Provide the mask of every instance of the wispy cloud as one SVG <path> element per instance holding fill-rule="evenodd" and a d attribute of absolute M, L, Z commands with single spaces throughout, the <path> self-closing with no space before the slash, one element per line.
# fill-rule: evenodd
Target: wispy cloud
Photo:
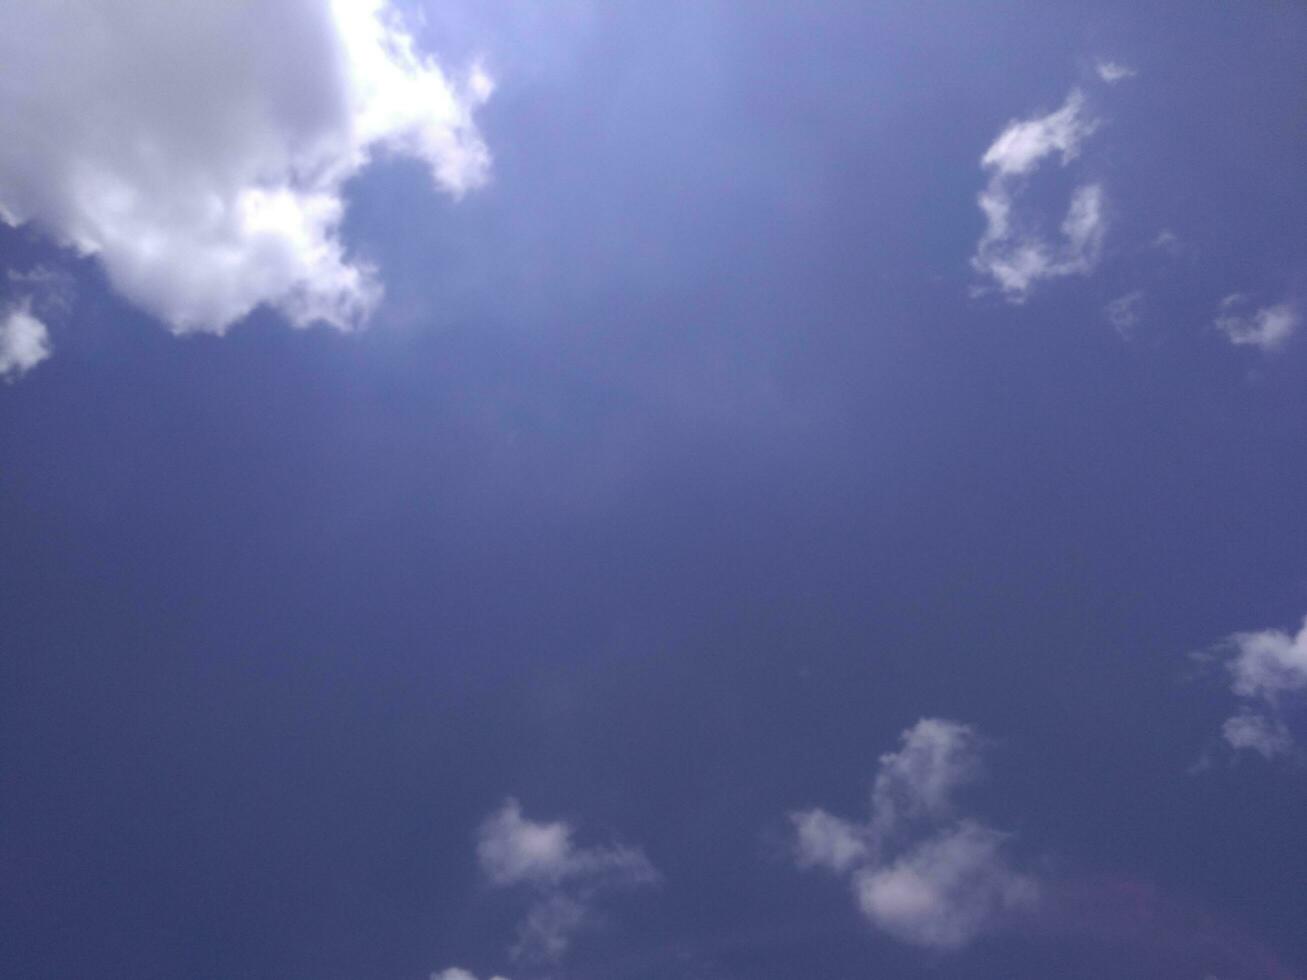
<path fill-rule="evenodd" d="M 1123 339 L 1131 339 L 1142 317 L 1142 310 L 1145 294 L 1143 290 L 1136 290 L 1118 297 L 1105 305 L 1104 314 L 1109 323 Z"/>
<path fill-rule="evenodd" d="M 981 158 L 982 166 L 992 170 L 1001 178 L 1031 174 L 1050 154 L 1059 154 L 1063 165 L 1075 159 L 1084 140 L 1094 132 L 1100 123 L 1089 114 L 1083 93 L 1074 89 L 1059 109 L 1041 117 L 1010 122 Z"/>
<path fill-rule="evenodd" d="M 1110 60 L 1099 60 L 1095 66 L 1096 72 L 1101 80 L 1109 84 L 1114 84 L 1137 76 L 1138 72 L 1129 66 Z"/>
<path fill-rule="evenodd" d="M 903 733 L 900 750 L 882 755 L 872 794 L 869 820 L 858 824 L 816 809 L 793 813 L 795 860 L 801 868 L 822 867 L 849 878 L 859 909 L 872 924 L 902 942 L 941 949 L 957 949 L 1035 903 L 1040 888 L 1034 877 L 1015 869 L 1007 854 L 1009 836 L 980 822 L 957 814 L 954 797 L 959 789 L 982 778 L 981 740 L 972 726 L 927 717 Z"/>
<path fill-rule="evenodd" d="M 178 332 L 221 332 L 261 304 L 275 308 L 296 326 L 324 322 L 345 330 L 363 323 L 380 298 L 377 270 L 348 256 L 340 238 L 345 184 L 383 150 L 425 162 L 437 187 L 456 197 L 486 181 L 490 158 L 472 117 L 494 86 L 475 65 L 456 77 L 419 52 L 390 0 L 309 0 L 290 4 L 0 4 L 0 58 L 6 77 L 23 83 L 0 85 L 0 218 L 12 226 L 29 223 L 80 254 L 97 256 L 116 290 Z"/>
<path fill-rule="evenodd" d="M 1162 229 L 1150 242 L 1151 247 L 1172 256 L 1177 256 L 1184 252 L 1186 247 L 1179 237 L 1171 229 Z"/>
<path fill-rule="evenodd" d="M 1296 332 L 1300 319 L 1299 311 L 1292 303 L 1288 302 L 1252 309 L 1248 298 L 1242 294 L 1233 294 L 1222 299 L 1214 323 L 1217 329 L 1226 336 L 1230 343 L 1239 346 L 1252 346 L 1268 352 L 1278 349 Z"/>
<path fill-rule="evenodd" d="M 477 980 L 477 977 L 469 971 L 461 968 L 453 967 L 430 975 L 430 980 Z M 497 976 L 488 978 L 488 980 L 507 980 L 504 977 Z"/>
<path fill-rule="evenodd" d="M 618 844 L 579 847 L 573 843 L 574 828 L 564 822 L 536 822 L 525 817 L 517 800 L 510 799 L 483 823 L 478 834 L 477 855 L 483 875 L 493 887 L 525 887 L 533 893 L 532 903 L 519 929 L 514 956 L 537 959 L 557 959 L 569 948 L 573 935 L 589 921 L 593 903 L 603 891 L 653 885 L 660 881 L 659 873 L 640 849 Z"/>
<path fill-rule="evenodd" d="M 972 260 L 973 268 L 992 279 L 1011 302 L 1023 302 L 1037 283 L 1043 280 L 1091 272 L 1099 260 L 1107 225 L 1104 189 L 1097 183 L 1082 184 L 1074 190 L 1057 241 L 1048 241 L 1016 207 L 1027 177 L 1055 155 L 1064 166 L 1076 158 L 1084 141 L 1098 128 L 1099 122 L 1090 114 L 1083 93 L 1074 89 L 1060 108 L 1044 116 L 1009 123 L 981 158 L 981 167 L 990 173 L 989 182 L 977 201 L 987 223 Z"/>

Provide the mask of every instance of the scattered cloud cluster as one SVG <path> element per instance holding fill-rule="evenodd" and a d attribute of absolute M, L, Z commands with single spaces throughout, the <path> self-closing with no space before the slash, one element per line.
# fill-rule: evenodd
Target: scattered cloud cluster
<path fill-rule="evenodd" d="M 1056 235 L 1051 235 L 1033 208 L 1020 207 L 1030 178 L 1052 158 L 1065 167 L 1078 157 L 1084 143 L 1100 126 L 1082 90 L 1074 88 L 1059 108 L 1044 115 L 1009 122 L 985 152 L 979 162 L 990 178 L 977 200 L 986 224 L 971 261 L 973 269 L 987 277 L 1009 302 L 1023 303 L 1039 283 L 1050 279 L 1091 273 L 1100 262 L 1108 223 L 1105 191 L 1099 182 L 1080 183 L 1071 192 L 1069 204 Z M 1241 292 L 1226 296 L 1218 306 L 1213 325 L 1232 344 L 1272 352 L 1282 347 L 1298 330 L 1302 317 L 1297 304 L 1289 300 L 1259 307 Z M 1132 339 L 1141 319 L 1146 292 L 1137 288 L 1110 301 L 1104 306 L 1104 317 L 1124 340 Z M 1139 74 L 1132 66 L 1102 58 L 1093 65 L 1098 79 L 1111 86 Z M 1187 247 L 1172 230 L 1162 229 L 1150 243 L 1150 247 L 1174 257 L 1184 253 Z M 975 292 L 988 293 L 992 287 L 982 287 Z"/>
<path fill-rule="evenodd" d="M 0 379 L 12 381 L 23 375 L 50 356 L 51 351 L 47 326 L 33 314 L 27 302 L 22 302 L 0 314 Z"/>
<path fill-rule="evenodd" d="M 49 3 L 21 0 L 0 6 L 0 219 L 13 226 L 29 223 L 80 254 L 97 256 L 114 288 L 177 332 L 221 332 L 262 304 L 276 309 L 297 326 L 323 322 L 345 330 L 363 323 L 381 297 L 377 270 L 347 255 L 340 236 L 344 185 L 382 151 L 425 161 L 437 186 L 456 197 L 486 181 L 490 158 L 472 116 L 494 87 L 475 65 L 457 79 L 419 51 L 389 0 L 296 0 L 270 5 L 204 0 L 182 4 L 100 3 Z"/>
<path fill-rule="evenodd" d="M 1277 629 L 1237 633 L 1229 637 L 1215 652 L 1222 658 L 1232 692 L 1239 701 L 1237 711 L 1223 724 L 1222 733 L 1225 741 L 1234 749 L 1252 751 L 1269 760 L 1290 753 L 1296 744 L 1286 718 L 1297 702 L 1298 707 L 1307 706 L 1307 620 L 1296 634 Z"/>
<path fill-rule="evenodd" d="M 1100 125 L 1091 114 L 1082 91 L 1073 90 L 1060 108 L 1044 116 L 1011 122 L 983 155 L 980 166 L 990 174 L 989 182 L 977 201 L 987 223 L 971 262 L 977 271 L 991 278 L 1010 301 L 1023 302 L 1039 281 L 1090 272 L 1098 263 L 1106 230 L 1105 197 L 1102 186 L 1091 182 L 1075 187 L 1057 241 L 1050 241 L 1017 206 L 1027 180 L 1048 158 L 1056 156 L 1064 166 L 1077 157 L 1082 144 Z"/>
<path fill-rule="evenodd" d="M 479 831 L 477 853 L 481 872 L 493 887 L 520 887 L 531 890 L 532 902 L 518 932 L 514 956 L 533 959 L 557 959 L 569 948 L 573 935 L 589 921 L 595 900 L 604 892 L 656 884 L 661 880 L 658 872 L 640 849 L 618 844 L 578 847 L 573 841 L 573 828 L 565 822 L 538 823 L 523 816 L 519 802 L 510 799 L 484 822 Z"/>
<path fill-rule="evenodd" d="M 1235 346 L 1252 346 L 1268 352 L 1280 347 L 1295 333 L 1301 317 L 1294 305 L 1288 302 L 1253 309 L 1245 295 L 1237 293 L 1225 297 L 1220 304 L 1214 325 Z"/>
<path fill-rule="evenodd" d="M 870 818 L 864 822 L 847 821 L 818 808 L 790 814 L 795 833 L 795 859 L 801 868 L 821 867 L 850 878 L 857 906 L 871 923 L 902 942 L 941 949 L 957 949 L 1035 903 L 1040 888 L 1033 877 L 1016 869 L 1008 858 L 1008 835 L 956 812 L 955 792 L 983 776 L 982 743 L 974 728 L 952 721 L 926 718 L 903 733 L 901 749 L 882 755 L 872 794 Z"/>

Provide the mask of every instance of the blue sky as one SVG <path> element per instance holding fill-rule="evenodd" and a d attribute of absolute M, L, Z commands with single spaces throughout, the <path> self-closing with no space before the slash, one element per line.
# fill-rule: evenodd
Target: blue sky
<path fill-rule="evenodd" d="M 279 7 L 7 4 L 0 25 L 0 971 L 11 977 L 669 980 L 1121 977 L 1281 980 L 1307 974 L 1307 775 L 1307 606 L 1304 96 L 1307 10 L 1291 3 L 1161 3 L 413 3 L 290 0 Z"/>

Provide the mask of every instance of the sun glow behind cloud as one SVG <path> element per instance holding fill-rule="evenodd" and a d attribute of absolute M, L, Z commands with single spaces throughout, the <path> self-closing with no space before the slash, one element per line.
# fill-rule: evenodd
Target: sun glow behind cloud
<path fill-rule="evenodd" d="M 298 327 L 321 322 L 346 330 L 364 323 L 383 294 L 378 270 L 349 256 L 340 237 L 344 185 L 382 151 L 412 157 L 428 165 L 435 185 L 456 198 L 486 182 L 491 158 L 472 116 L 493 90 L 493 82 L 475 62 L 457 78 L 417 50 L 412 36 L 388 0 L 299 0 L 274 6 L 209 2 L 163 5 L 112 0 L 102 4 L 8 3 L 0 16 L 0 215 L 9 225 L 31 224 L 66 246 L 99 259 L 116 290 L 178 332 L 222 332 L 260 305 L 272 306 Z"/>

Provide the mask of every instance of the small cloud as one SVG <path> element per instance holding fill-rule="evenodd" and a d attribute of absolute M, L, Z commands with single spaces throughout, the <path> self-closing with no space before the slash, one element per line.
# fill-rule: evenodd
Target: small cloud
<path fill-rule="evenodd" d="M 430 980 L 477 980 L 476 976 L 469 971 L 461 968 L 454 967 L 446 969 L 442 971 L 430 974 Z M 489 980 L 506 980 L 506 978 L 497 976 L 489 978 Z"/>
<path fill-rule="evenodd" d="M 870 819 L 854 824 L 818 808 L 789 815 L 795 831 L 795 860 L 801 868 L 821 867 L 849 877 L 858 907 L 871 924 L 904 943 L 938 949 L 956 949 L 1002 924 L 1004 920 L 1033 906 L 1038 899 L 1038 881 L 1013 867 L 1007 854 L 1008 836 L 972 819 L 956 817 L 954 796 L 959 789 L 982 778 L 981 740 L 972 726 L 927 717 L 903 733 L 901 749 L 882 755 L 872 794 Z"/>
<path fill-rule="evenodd" d="M 1038 167 L 1047 156 L 1058 153 L 1064 166 L 1078 155 L 1081 143 L 1098 128 L 1099 122 L 1088 114 L 1084 95 L 1078 90 L 1073 90 L 1060 108 L 1044 116 L 1026 120 L 1013 120 L 982 156 L 981 165 L 1002 177 L 1026 175 Z"/>
<path fill-rule="evenodd" d="M 589 921 L 592 904 L 601 892 L 657 884 L 662 878 L 641 850 L 620 844 L 579 847 L 573 843 L 573 828 L 565 822 L 537 822 L 524 817 L 519 803 L 511 798 L 482 824 L 478 835 L 477 854 L 481 869 L 490 884 L 499 887 L 523 886 L 534 892 L 534 899 L 518 931 L 518 940 L 512 951 L 515 957 L 556 961 L 569 948 L 573 935 Z"/>
<path fill-rule="evenodd" d="M 971 261 L 974 269 L 993 279 L 1010 302 L 1022 303 L 1038 281 L 1091 272 L 1100 258 L 1106 227 L 1105 194 L 1100 184 L 1084 184 L 1074 190 L 1057 242 L 1049 242 L 1015 212 L 1025 179 L 1050 157 L 1057 156 L 1064 167 L 1078 156 L 1082 144 L 1100 125 L 1089 112 L 1082 92 L 1073 90 L 1061 108 L 1044 116 L 1009 123 L 982 156 L 981 166 L 992 175 L 977 201 L 987 224 Z"/>
<path fill-rule="evenodd" d="M 517 800 L 508 800 L 500 811 L 488 818 L 482 826 L 477 851 L 480 867 L 490 882 L 499 886 L 523 881 L 558 880 L 566 876 L 570 863 L 574 858 L 570 827 L 563 823 L 538 823 L 525 819 Z"/>
<path fill-rule="evenodd" d="M 1231 692 L 1238 700 L 1237 711 L 1222 725 L 1222 738 L 1235 751 L 1253 751 L 1268 760 L 1291 754 L 1296 745 L 1288 723 L 1290 715 L 1307 704 L 1307 623 L 1306 619 L 1296 634 L 1274 629 L 1232 634 L 1215 649 L 1196 655 L 1203 661 L 1219 660 L 1227 676 Z"/>
<path fill-rule="evenodd" d="M 518 938 L 510 953 L 515 958 L 557 961 L 568 950 L 573 936 L 585 925 L 590 915 L 588 907 L 582 900 L 563 893 L 554 893 L 544 897 L 532 905 L 518 929 Z"/>
<path fill-rule="evenodd" d="M 494 885 L 505 885 L 523 882 L 550 883 L 587 878 L 603 878 L 639 884 L 657 881 L 658 874 L 640 850 L 620 845 L 577 848 L 572 841 L 573 829 L 565 822 L 541 823 L 524 818 L 519 802 L 511 799 L 482 825 L 477 851 L 481 869 Z"/>
<path fill-rule="evenodd" d="M 1238 346 L 1253 346 L 1268 352 L 1278 349 L 1293 335 L 1299 325 L 1300 317 L 1296 308 L 1289 302 L 1263 307 L 1250 311 L 1247 298 L 1241 294 L 1231 294 L 1221 302 L 1215 322 L 1216 328 L 1223 333 L 1232 344 Z"/>
<path fill-rule="evenodd" d="M 815 809 L 790 815 L 795 833 L 795 858 L 801 868 L 824 867 L 841 874 L 867 859 L 874 839 L 864 827 L 839 818 L 819 809 Z"/>
<path fill-rule="evenodd" d="M 1175 255 L 1180 253 L 1184 247 L 1180 238 L 1171 229 L 1162 229 L 1149 244 L 1152 248 L 1167 252 L 1168 254 Z"/>
<path fill-rule="evenodd" d="M 1226 742 L 1236 750 L 1251 750 L 1268 759 L 1288 753 L 1293 747 L 1293 740 L 1283 722 L 1278 718 L 1259 713 L 1255 710 L 1246 709 L 1228 719 L 1222 726 L 1222 734 Z"/>
<path fill-rule="evenodd" d="M 473 104 L 479 105 L 488 101 L 496 89 L 495 81 L 482 64 L 476 63 L 468 73 L 466 81 L 466 90 Z"/>
<path fill-rule="evenodd" d="M 11 382 L 22 376 L 49 357 L 51 353 L 48 330 L 45 324 L 30 312 L 30 305 L 25 301 L 8 310 L 0 320 L 0 378 Z"/>
<path fill-rule="evenodd" d="M 1115 84 L 1124 80 L 1136 77 L 1138 73 L 1135 69 L 1120 63 L 1108 60 L 1101 60 L 1096 63 L 1095 69 L 1100 79 L 1109 84 Z"/>
<path fill-rule="evenodd" d="M 887 833 L 906 821 L 924 818 L 936 820 L 948 817 L 952 811 L 954 793 L 963 786 L 978 781 L 983 774 L 979 736 L 971 726 L 940 719 L 924 718 L 902 734 L 902 747 L 896 752 L 882 753 L 873 792 L 872 818 L 881 833 Z"/>
<path fill-rule="evenodd" d="M 1135 290 L 1111 301 L 1104 307 L 1104 316 L 1123 339 L 1131 339 L 1141 319 L 1145 294 L 1143 290 Z"/>

